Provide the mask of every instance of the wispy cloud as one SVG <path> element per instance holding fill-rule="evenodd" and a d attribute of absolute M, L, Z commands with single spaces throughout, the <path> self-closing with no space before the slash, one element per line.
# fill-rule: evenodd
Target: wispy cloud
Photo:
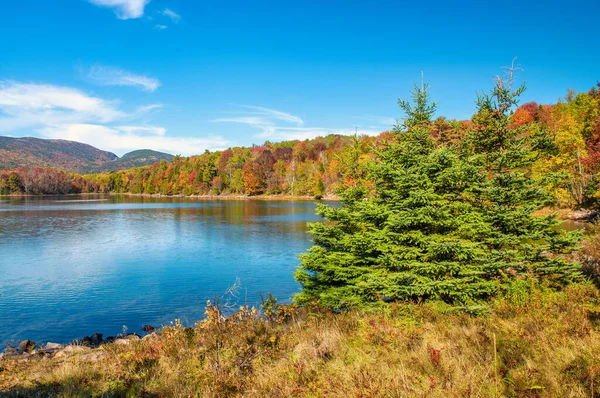
<path fill-rule="evenodd" d="M 278 122 L 282 122 L 298 126 L 302 126 L 304 122 L 301 118 L 295 115 L 269 108 L 246 105 L 241 105 L 240 107 L 249 111 L 238 112 L 241 116 L 228 117 L 211 120 L 211 122 L 217 122 L 221 123 L 225 122 L 230 123 L 239 123 L 251 125 L 259 127 L 264 126 L 275 126 Z"/>
<path fill-rule="evenodd" d="M 137 107 L 135 113 L 134 111 L 134 115 L 141 115 L 145 113 L 147 113 L 153 110 L 162 108 L 164 106 L 161 104 L 150 104 L 148 105 L 142 105 Z"/>
<path fill-rule="evenodd" d="M 125 20 L 139 18 L 143 16 L 145 6 L 152 0 L 87 0 L 98 6 L 112 8 L 116 14 L 117 18 Z"/>
<path fill-rule="evenodd" d="M 89 68 L 85 77 L 85 79 L 95 84 L 105 86 L 130 86 L 139 88 L 145 91 L 154 92 L 161 84 L 158 79 L 144 75 L 139 75 L 122 69 L 105 66 L 97 65 Z"/>
<path fill-rule="evenodd" d="M 220 123 L 238 123 L 250 125 L 259 127 L 273 125 L 273 123 L 265 118 L 248 116 L 242 116 L 240 117 L 234 117 L 220 118 L 211 120 L 211 122 Z"/>
<path fill-rule="evenodd" d="M 226 148 L 231 144 L 219 135 L 200 138 L 171 136 L 165 127 L 146 124 L 138 124 L 137 120 L 144 114 L 147 119 L 148 113 L 161 107 L 161 104 L 140 105 L 128 112 L 121 110 L 119 101 L 101 99 L 74 88 L 44 84 L 17 83 L 0 81 L 0 132 L 4 135 L 11 134 L 26 129 L 29 135 L 32 130 L 44 138 L 73 140 L 90 144 L 102 149 L 108 150 L 121 154 L 137 149 L 151 149 L 186 155 L 201 154 L 205 149 L 213 150 Z"/>
<path fill-rule="evenodd" d="M 158 25 L 155 25 L 155 29 L 159 30 L 163 30 L 168 28 L 168 26 L 160 24 L 156 24 Z"/>
<path fill-rule="evenodd" d="M 245 124 L 258 130 L 256 137 L 264 139 L 275 140 L 299 140 L 310 139 L 331 134 L 338 134 L 347 135 L 354 134 L 355 130 L 350 128 L 305 127 L 303 119 L 290 113 L 279 111 L 274 109 L 257 106 L 243 105 L 239 107 L 250 111 L 240 111 L 236 116 L 220 118 L 211 120 L 211 122 L 220 123 L 234 123 Z M 376 135 L 384 130 L 367 128 L 358 130 L 359 134 Z"/>
<path fill-rule="evenodd" d="M 181 16 L 177 13 L 168 8 L 167 8 L 161 12 L 163 15 L 168 17 L 175 23 L 179 23 L 181 19 Z"/>
<path fill-rule="evenodd" d="M 295 124 L 299 125 L 303 125 L 304 121 L 299 117 L 292 114 L 268 108 L 256 106 L 242 105 L 243 108 L 254 110 L 254 114 L 263 116 L 268 118 L 286 122 Z"/>
<path fill-rule="evenodd" d="M 160 127 L 148 125 L 136 126 L 138 125 L 125 125 L 123 126 L 118 126 L 118 130 L 125 133 L 132 134 L 147 134 L 153 136 L 166 136 L 167 129 L 163 127 Z"/>

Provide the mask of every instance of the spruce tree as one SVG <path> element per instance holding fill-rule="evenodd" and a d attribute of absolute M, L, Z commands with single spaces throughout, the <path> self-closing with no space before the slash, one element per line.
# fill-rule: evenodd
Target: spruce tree
<path fill-rule="evenodd" d="M 510 111 L 522 89 L 513 92 L 499 80 L 491 94 L 479 98 L 474 130 L 466 141 L 457 146 L 437 143 L 433 137 L 431 120 L 436 106 L 428 100 L 427 85 L 415 86 L 412 105 L 402 100 L 398 102 L 408 117 L 394 129 L 394 139 L 379 150 L 379 160 L 370 172 L 376 186 L 373 195 L 366 197 L 365 190 L 358 187 L 341 192 L 342 206 L 319 205 L 317 211 L 327 222 L 311 224 L 315 246 L 301 256 L 301 264 L 295 275 L 303 290 L 294 299 L 300 303 L 316 300 L 333 307 L 361 306 L 376 302 L 434 299 L 459 304 L 475 304 L 495 293 L 514 278 L 547 278 L 563 282 L 578 275 L 576 266 L 561 256 L 572 248 L 578 237 L 558 230 L 555 217 L 533 217 L 531 213 L 545 203 L 546 195 L 528 173 L 528 165 L 536 158 L 538 150 L 532 140 L 518 131 L 511 130 L 508 123 Z"/>
<path fill-rule="evenodd" d="M 492 277 L 508 275 L 548 280 L 553 283 L 565 283 L 580 278 L 579 264 L 567 260 L 582 235 L 578 232 L 567 232 L 559 228 L 560 223 L 555 214 L 534 217 L 533 213 L 551 202 L 551 197 L 544 187 L 543 180 L 534 178 L 531 167 L 549 148 L 549 137 L 542 132 L 528 133 L 526 126 L 514 128 L 510 126 L 511 111 L 517 106 L 519 97 L 525 89 L 524 84 L 516 89 L 512 88 L 514 69 L 510 68 L 506 79 L 497 77 L 492 92 L 478 97 L 477 112 L 473 118 L 475 127 L 465 142 L 466 154 L 470 163 L 475 165 L 483 178 L 470 188 L 468 200 L 472 203 L 482 221 L 477 227 L 475 237 L 485 245 L 487 264 L 486 274 Z"/>

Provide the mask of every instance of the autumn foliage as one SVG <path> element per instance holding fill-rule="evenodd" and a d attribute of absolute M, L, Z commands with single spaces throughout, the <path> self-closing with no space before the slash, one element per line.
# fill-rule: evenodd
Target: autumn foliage
<path fill-rule="evenodd" d="M 363 136 L 352 137 L 336 135 L 301 141 L 270 142 L 250 147 L 237 147 L 190 157 L 176 156 L 171 162 L 161 161 L 152 165 L 103 174 L 79 175 L 46 168 L 21 169 L 0 172 L 0 194 L 118 193 L 177 195 L 269 195 L 324 196 L 345 188 L 359 185 L 372 190 L 372 183 L 368 176 L 369 165 L 377 158 L 377 151 L 390 137 L 391 132 L 384 132 L 375 137 Z M 550 136 L 550 142 L 543 142 L 545 154 L 532 166 L 532 171 L 545 177 L 547 190 L 551 192 L 554 206 L 569 207 L 595 206 L 600 198 L 598 190 L 600 166 L 600 85 L 584 93 L 568 92 L 565 98 L 554 104 L 525 103 L 516 109 L 510 119 L 511 127 L 522 129 L 525 136 Z M 431 133 L 437 142 L 456 144 L 462 142 L 474 125 L 472 120 L 455 120 L 439 117 L 433 121 Z"/>

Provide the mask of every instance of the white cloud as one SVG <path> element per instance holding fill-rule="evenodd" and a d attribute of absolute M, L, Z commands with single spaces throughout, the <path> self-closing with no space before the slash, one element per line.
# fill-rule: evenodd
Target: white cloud
<path fill-rule="evenodd" d="M 161 84 L 159 80 L 145 75 L 137 75 L 127 71 L 117 68 L 97 65 L 90 67 L 85 77 L 89 81 L 95 84 L 103 86 L 128 86 L 137 87 L 143 90 L 152 92 L 156 90 Z"/>
<path fill-rule="evenodd" d="M 26 128 L 36 132 L 44 138 L 72 140 L 89 144 L 101 149 L 112 151 L 120 155 L 136 149 L 150 149 L 185 155 L 201 154 L 207 149 L 211 150 L 224 149 L 231 144 L 219 136 L 200 138 L 170 136 L 164 127 L 146 124 L 136 124 L 135 120 L 153 110 L 160 108 L 161 104 L 140 105 L 131 112 L 124 112 L 117 107 L 119 103 L 92 96 L 74 88 L 40 84 L 28 84 L 0 81 L 0 132 L 4 135 Z"/>
<path fill-rule="evenodd" d="M 179 23 L 180 19 L 181 21 L 181 16 L 175 12 L 170 9 L 166 8 L 162 13 L 164 15 L 168 17 L 175 23 Z"/>
<path fill-rule="evenodd" d="M 160 24 L 156 24 L 158 25 L 155 25 L 155 29 L 159 30 L 163 30 L 168 28 L 168 26 Z"/>
<path fill-rule="evenodd" d="M 90 96 L 77 89 L 51 85 L 27 84 L 8 82 L 0 82 L 0 130 L 10 130 L 29 126 L 53 124 L 74 123 L 85 121 L 91 121 L 105 123 L 126 117 L 127 114 L 117 109 L 115 101 L 107 101 L 97 97 Z"/>
<path fill-rule="evenodd" d="M 117 18 L 125 20 L 139 18 L 143 16 L 145 6 L 152 0 L 88 0 L 92 3 L 99 6 L 113 8 Z"/>
<path fill-rule="evenodd" d="M 207 150 L 220 150 L 230 146 L 230 143 L 221 137 L 215 136 L 203 138 L 183 137 L 167 137 L 165 128 L 145 125 L 141 126 L 108 126 L 93 124 L 71 124 L 67 125 L 49 126 L 38 131 L 45 138 L 70 140 L 84 142 L 102 149 L 111 151 L 119 155 L 138 149 L 151 149 L 175 154 L 190 155 L 200 154 Z"/>
<path fill-rule="evenodd" d="M 222 123 L 237 123 L 246 124 L 259 127 L 268 126 L 272 126 L 273 124 L 272 122 L 264 118 L 258 117 L 246 116 L 242 116 L 244 117 L 240 117 L 220 118 L 211 120 L 211 122 Z"/>
<path fill-rule="evenodd" d="M 147 113 L 153 110 L 162 108 L 164 106 L 161 104 L 151 104 L 147 105 L 138 106 L 133 116 L 139 116 L 143 114 Z"/>
<path fill-rule="evenodd" d="M 352 135 L 355 133 L 355 129 L 346 128 L 304 127 L 304 121 L 299 117 L 292 114 L 273 109 L 256 106 L 242 105 L 242 108 L 251 110 L 251 112 L 244 112 L 239 116 L 220 118 L 212 120 L 210 122 L 223 123 L 238 123 L 250 126 L 259 130 L 257 137 L 270 140 L 299 140 L 310 139 L 331 134 Z M 358 134 L 373 135 L 377 135 L 384 130 L 367 128 L 358 130 Z"/>
<path fill-rule="evenodd" d="M 124 126 L 118 126 L 118 130 L 130 134 L 146 134 L 154 136 L 165 136 L 166 132 L 166 128 L 154 126 L 147 125 L 139 126 L 134 126 L 136 125 L 130 126 L 126 125 Z"/>
<path fill-rule="evenodd" d="M 254 106 L 244 105 L 241 107 L 253 110 L 252 114 L 260 115 L 272 119 L 282 121 L 299 125 L 303 125 L 304 121 L 299 117 L 294 115 L 269 108 Z"/>

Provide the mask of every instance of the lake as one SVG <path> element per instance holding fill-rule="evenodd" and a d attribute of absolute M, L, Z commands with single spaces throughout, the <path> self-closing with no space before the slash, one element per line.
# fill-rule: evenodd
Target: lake
<path fill-rule="evenodd" d="M 292 275 L 299 262 L 297 256 L 311 246 L 306 223 L 321 220 L 314 213 L 316 203 L 308 201 L 216 200 L 89 195 L 83 196 L 28 198 L 0 198 L 0 345 L 13 340 L 30 339 L 39 343 L 49 341 L 63 343 L 98 332 L 106 337 L 120 333 L 124 326 L 131 332 L 141 333 L 142 325 L 160 326 L 179 318 L 190 324 L 202 318 L 206 301 L 222 295 L 239 278 L 236 301 L 256 306 L 268 292 L 286 303 L 299 288 Z"/>

